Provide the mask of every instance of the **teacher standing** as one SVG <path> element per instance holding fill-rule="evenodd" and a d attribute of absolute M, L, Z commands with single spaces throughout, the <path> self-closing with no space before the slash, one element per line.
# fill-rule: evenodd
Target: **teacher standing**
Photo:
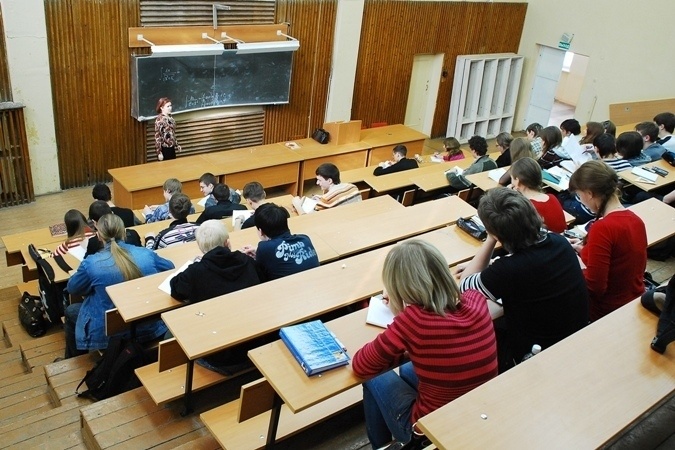
<path fill-rule="evenodd" d="M 176 159 L 176 152 L 181 152 L 181 147 L 177 143 L 175 132 L 176 125 L 174 120 L 171 115 L 172 109 L 172 104 L 170 98 L 164 97 L 159 99 L 156 108 L 157 115 L 155 123 L 155 145 L 157 154 L 159 161 Z"/>

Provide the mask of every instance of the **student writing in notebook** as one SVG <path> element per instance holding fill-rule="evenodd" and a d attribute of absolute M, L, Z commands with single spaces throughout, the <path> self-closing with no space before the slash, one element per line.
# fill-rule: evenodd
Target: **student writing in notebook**
<path fill-rule="evenodd" d="M 418 431 L 414 426 L 417 420 L 494 377 L 497 373 L 495 334 L 485 297 L 473 289 L 461 294 L 449 270 L 444 256 L 429 243 L 419 240 L 408 240 L 394 247 L 386 257 L 382 272 L 384 295 L 395 315 L 394 321 L 373 341 L 356 352 L 351 363 L 355 374 L 364 378 L 374 377 L 363 383 L 366 430 L 373 449 L 379 449 L 394 440 L 407 444 Z M 411 360 L 399 367 L 400 376 L 390 369 L 404 362 L 407 357 Z"/>
<path fill-rule="evenodd" d="M 306 197 L 294 197 L 292 204 L 297 213 L 301 215 L 310 212 L 320 211 L 347 204 L 361 201 L 361 195 L 357 187 L 350 183 L 342 183 L 340 179 L 340 171 L 333 163 L 325 163 L 318 166 L 315 172 L 316 178 L 316 184 L 321 188 L 322 194 L 311 197 L 315 204 L 312 208 L 306 209 L 303 204 L 305 201 Z"/>
<path fill-rule="evenodd" d="M 418 162 L 414 159 L 406 158 L 407 152 L 407 148 L 403 145 L 398 145 L 393 148 L 392 156 L 393 160 L 380 163 L 376 169 L 375 167 L 373 174 L 377 176 L 399 172 L 411 169 L 418 168 Z"/>

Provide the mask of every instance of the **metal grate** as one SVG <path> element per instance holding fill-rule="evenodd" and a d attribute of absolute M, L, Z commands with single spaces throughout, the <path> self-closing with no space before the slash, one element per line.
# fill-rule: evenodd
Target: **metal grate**
<path fill-rule="evenodd" d="M 217 22 L 219 26 L 249 24 L 275 24 L 276 0 L 227 0 L 219 1 L 185 0 L 172 1 L 168 0 L 140 0 L 140 6 L 141 26 L 196 26 L 213 24 L 213 4 L 230 6 L 231 10 L 217 10 Z"/>
<path fill-rule="evenodd" d="M 182 121 L 176 121 L 176 135 L 182 150 L 179 156 L 183 156 L 261 145 L 263 141 L 264 120 L 265 116 L 263 111 L 231 115 L 212 116 L 205 119 L 194 119 Z M 146 129 L 146 153 L 148 162 L 157 160 L 154 141 L 154 121 L 148 121 Z"/>

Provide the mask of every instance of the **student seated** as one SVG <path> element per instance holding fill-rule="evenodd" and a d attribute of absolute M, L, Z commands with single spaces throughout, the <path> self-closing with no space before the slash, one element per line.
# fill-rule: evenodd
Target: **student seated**
<path fill-rule="evenodd" d="M 500 153 L 499 157 L 495 161 L 498 167 L 503 167 L 510 166 L 512 162 L 511 159 L 510 146 L 513 140 L 513 136 L 506 132 L 501 132 L 496 137 L 496 146 Z"/>
<path fill-rule="evenodd" d="M 234 203 L 230 201 L 230 189 L 227 185 L 221 184 L 217 184 L 213 190 L 213 195 L 217 201 L 216 205 L 210 206 L 205 209 L 196 220 L 196 224 L 200 224 L 207 220 L 214 219 L 221 219 L 225 217 L 231 217 L 234 210 L 243 210 L 247 209 L 245 206 L 238 203 Z"/>
<path fill-rule="evenodd" d="M 525 138 L 515 138 L 511 143 L 509 147 L 510 159 L 512 164 L 521 159 L 526 157 L 535 158 L 535 156 L 529 141 Z M 511 182 L 511 172 L 509 167 L 504 175 L 500 176 L 499 184 L 503 186 L 508 186 Z"/>
<path fill-rule="evenodd" d="M 636 131 L 635 131 L 621 133 L 616 140 L 616 150 L 619 155 L 626 160 L 627 160 L 632 167 L 640 166 L 651 162 L 651 158 L 642 151 L 644 147 L 644 138 Z"/>
<path fill-rule="evenodd" d="M 540 166 L 544 169 L 550 168 L 554 166 L 559 166 L 562 161 L 569 158 L 567 154 L 561 149 L 562 137 L 560 130 L 554 126 L 549 126 L 542 129 L 539 134 L 542 140 L 542 153 L 538 160 Z"/>
<path fill-rule="evenodd" d="M 218 183 L 217 178 L 211 173 L 205 173 L 200 177 L 199 182 L 200 190 L 206 199 L 204 206 L 206 208 L 216 205 L 217 201 L 212 193 L 214 188 Z M 237 191 L 231 188 L 230 189 L 230 196 L 229 200 L 233 203 L 237 204 L 241 202 L 241 197 Z"/>
<path fill-rule="evenodd" d="M 604 132 L 616 138 L 616 125 L 610 120 L 606 120 L 601 123 L 602 127 L 603 125 Z"/>
<path fill-rule="evenodd" d="M 272 280 L 296 273 L 319 266 L 318 257 L 309 237 L 302 234 L 291 234 L 288 225 L 289 214 L 287 210 L 273 203 L 267 203 L 260 206 L 254 214 L 254 220 L 260 239 L 256 248 L 250 245 L 245 247 L 241 250 L 254 259 L 265 275 L 266 280 Z"/>
<path fill-rule="evenodd" d="M 113 214 L 107 214 L 100 218 L 97 224 L 98 237 L 104 244 L 104 249 L 82 261 L 77 270 L 69 279 L 67 286 L 68 292 L 73 295 L 81 295 L 85 297 L 83 303 L 74 303 L 66 308 L 64 329 L 66 338 L 65 359 L 90 351 L 104 349 L 108 347 L 108 337 L 105 332 L 105 311 L 115 307 L 106 291 L 106 287 L 137 278 L 175 268 L 172 262 L 145 248 L 128 245 L 124 242 L 125 230 L 122 219 Z M 137 339 L 141 342 L 158 338 L 166 332 L 166 327 L 161 320 L 139 323 L 136 333 Z"/>
<path fill-rule="evenodd" d="M 550 231 L 556 233 L 563 233 L 567 228 L 564 213 L 562 207 L 557 198 L 553 195 L 542 192 L 542 172 L 540 167 L 534 159 L 530 158 L 523 158 L 513 163 L 511 167 L 511 175 L 513 188 L 525 196 L 533 205 L 541 217 L 546 228 Z"/>
<path fill-rule="evenodd" d="M 499 187 L 490 190 L 480 199 L 478 214 L 488 233 L 488 237 L 470 262 L 458 266 L 457 273 L 461 278 L 460 291 L 477 290 L 493 301 L 501 299 L 504 310 L 503 325 L 496 322 L 500 371 L 506 370 L 520 362 L 536 343 L 544 350 L 585 326 L 588 322 L 588 293 L 578 258 L 565 238 L 559 235 L 542 230 L 542 220 L 531 202 L 519 193 L 506 188 Z M 498 240 L 510 255 L 490 261 Z"/>
<path fill-rule="evenodd" d="M 365 378 L 375 377 L 363 383 L 363 399 L 367 434 L 373 449 L 380 449 L 394 439 L 402 443 L 411 441 L 416 422 L 421 418 L 493 378 L 497 375 L 497 353 L 494 330 L 485 297 L 475 290 L 469 290 L 460 294 L 443 255 L 429 243 L 419 240 L 408 240 L 394 247 L 385 258 L 382 274 L 384 288 L 383 297 L 395 315 L 394 321 L 373 341 L 367 344 L 354 354 L 352 365 L 355 375 Z M 399 375 L 390 369 L 410 359 L 399 368 Z"/>
<path fill-rule="evenodd" d="M 261 280 L 254 261 L 250 257 L 239 251 L 231 251 L 228 231 L 224 223 L 218 220 L 206 220 L 195 232 L 196 240 L 203 256 L 190 265 L 182 272 L 170 280 L 171 297 L 186 303 L 195 303 L 259 284 Z"/>
<path fill-rule="evenodd" d="M 538 123 L 531 123 L 526 129 L 526 136 L 531 145 L 531 149 L 534 154 L 534 158 L 537 159 L 540 157 L 543 151 L 543 142 L 539 134 L 543 127 Z"/>
<path fill-rule="evenodd" d="M 643 137 L 643 148 L 642 152 L 649 157 L 651 162 L 660 160 L 663 154 L 667 149 L 657 142 L 659 139 L 659 127 L 653 122 L 645 121 L 647 122 L 642 122 L 636 125 L 635 130 Z"/>
<path fill-rule="evenodd" d="M 671 112 L 665 112 L 656 115 L 653 120 L 656 124 L 658 128 L 658 138 L 657 142 L 671 152 L 675 152 L 675 138 L 672 136 L 675 129 L 675 115 Z"/>
<path fill-rule="evenodd" d="M 64 217 L 64 221 L 66 226 L 67 235 L 67 239 L 56 248 L 53 253 L 54 256 L 67 254 L 70 249 L 80 246 L 86 249 L 89 239 L 95 236 L 95 232 L 88 225 L 85 217 L 79 210 L 72 209 L 67 211 Z"/>
<path fill-rule="evenodd" d="M 387 161 L 380 163 L 373 173 L 376 176 L 384 175 L 403 171 L 411 169 L 418 168 L 418 162 L 414 159 L 406 158 L 407 152 L 407 148 L 403 145 L 396 145 L 393 150 L 393 161 Z"/>
<path fill-rule="evenodd" d="M 143 210 L 143 214 L 146 220 L 146 223 L 150 223 L 170 218 L 169 217 L 169 199 L 176 193 L 182 193 L 182 183 L 178 180 L 174 178 L 169 178 L 163 185 L 163 194 L 166 203 L 161 205 L 145 206 Z M 189 214 L 191 214 L 195 212 L 194 208 L 191 204 Z"/>
<path fill-rule="evenodd" d="M 145 238 L 145 247 L 149 249 L 155 250 L 177 244 L 194 241 L 195 239 L 195 232 L 199 225 L 186 221 L 192 206 L 186 194 L 178 193 L 172 196 L 169 202 L 170 217 L 176 219 L 170 223 L 169 227 L 163 230 L 156 236 L 152 233 L 148 233 Z"/>
<path fill-rule="evenodd" d="M 263 203 L 266 197 L 266 193 L 262 185 L 257 182 L 249 182 L 243 187 L 242 195 L 249 207 L 255 212 Z M 235 230 L 250 228 L 255 226 L 254 219 L 254 215 L 252 215 L 244 221 L 241 220 L 241 217 L 234 221 L 233 225 Z"/>
<path fill-rule="evenodd" d="M 443 145 L 444 151 L 446 153 L 442 155 L 442 159 L 447 162 L 451 161 L 460 160 L 465 158 L 464 154 L 461 149 L 459 141 L 453 137 L 449 137 L 444 140 Z M 441 153 L 435 151 L 434 156 L 437 158 L 441 157 Z"/>
<path fill-rule="evenodd" d="M 310 209 L 309 212 L 319 211 L 351 203 L 362 201 L 361 195 L 357 187 L 350 183 L 340 183 L 340 171 L 333 163 L 325 163 L 318 166 L 315 172 L 316 176 L 316 184 L 322 189 L 322 195 L 316 195 L 311 198 L 317 202 L 313 209 Z M 296 196 L 292 201 L 293 206 L 297 213 L 301 215 L 307 212 L 303 208 L 303 204 L 305 197 L 300 198 Z"/>
<path fill-rule="evenodd" d="M 456 190 L 461 190 L 469 188 L 472 184 L 464 176 L 482 172 L 498 168 L 496 163 L 487 156 L 488 147 L 487 142 L 483 137 L 477 136 L 472 136 L 468 142 L 470 151 L 475 160 L 462 174 L 458 174 L 454 168 L 446 172 L 446 177 L 451 187 Z"/>
<path fill-rule="evenodd" d="M 108 185 L 101 183 L 97 183 L 92 190 L 92 195 L 94 199 L 106 202 L 110 207 L 113 213 L 119 216 L 123 220 L 125 227 L 132 227 L 141 223 L 135 217 L 134 212 L 130 209 L 115 206 L 112 200 L 112 195 Z"/>
<path fill-rule="evenodd" d="M 572 240 L 572 245 L 579 254 L 586 267 L 584 274 L 590 297 L 590 318 L 593 322 L 638 297 L 644 292 L 644 275 L 647 259 L 647 239 L 645 226 L 642 220 L 631 211 L 624 208 L 618 196 L 618 176 L 610 167 L 599 161 L 591 161 L 584 164 L 575 171 L 570 180 L 570 190 L 576 192 L 583 203 L 596 214 L 597 220 L 593 222 L 584 241 Z"/>
<path fill-rule="evenodd" d="M 106 202 L 99 200 L 92 202 L 89 208 L 89 219 L 96 231 L 98 222 L 102 216 L 113 213 L 110 206 Z M 103 249 L 104 249 L 104 244 L 100 239 L 94 238 L 88 240 L 87 250 L 85 254 L 85 258 L 94 254 Z M 125 229 L 125 243 L 129 245 L 142 246 L 140 237 L 134 229 Z"/>
<path fill-rule="evenodd" d="M 599 159 L 617 172 L 633 168 L 628 161 L 619 155 L 617 155 L 616 148 L 616 140 L 611 134 L 603 133 L 595 138 L 593 142 L 594 150 L 598 158 Z"/>

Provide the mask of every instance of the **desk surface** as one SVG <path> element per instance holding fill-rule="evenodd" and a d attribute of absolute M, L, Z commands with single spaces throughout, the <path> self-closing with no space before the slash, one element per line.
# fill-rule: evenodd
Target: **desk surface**
<path fill-rule="evenodd" d="M 669 350 L 662 356 L 649 349 L 649 343 L 654 335 L 657 318 L 642 307 L 636 300 L 564 340 L 533 358 L 466 394 L 420 420 L 418 424 L 439 449 L 460 448 L 502 448 L 506 449 L 545 448 L 555 449 L 598 448 L 675 389 L 675 352 Z"/>
<path fill-rule="evenodd" d="M 301 161 L 302 159 L 298 154 L 292 151 L 280 143 L 270 144 L 203 154 L 201 157 L 211 165 L 211 171 L 215 176 L 236 173 Z M 198 173 L 193 179 L 197 179 L 202 173 Z"/>
<path fill-rule="evenodd" d="M 665 161 L 662 158 L 661 160 L 643 165 L 642 168 L 651 167 L 658 167 L 667 171 L 668 175 L 665 177 L 657 176 L 655 184 L 641 182 L 636 180 L 639 178 L 629 170 L 624 170 L 618 173 L 619 177 L 627 181 L 641 189 L 648 192 L 675 183 L 675 167 L 671 166 Z"/>
<path fill-rule="evenodd" d="M 647 242 L 649 247 L 666 239 L 675 234 L 675 208 L 654 198 L 651 198 L 647 200 L 631 206 L 628 209 L 632 211 L 642 219 L 645 224 L 647 235 Z"/>
<path fill-rule="evenodd" d="M 162 187 L 164 182 L 169 178 L 176 178 L 182 182 L 197 180 L 203 173 L 215 170 L 212 165 L 200 155 L 192 155 L 194 156 L 182 157 L 174 160 L 153 162 L 131 166 L 109 169 L 108 171 L 115 181 L 119 183 L 129 192 L 152 188 Z"/>
<path fill-rule="evenodd" d="M 435 173 L 441 171 L 442 164 L 438 163 L 433 163 L 428 162 L 420 164 L 420 167 L 390 174 L 376 176 L 372 174 L 364 180 L 375 191 L 381 194 L 415 185 L 411 178 L 429 173 Z"/>
<path fill-rule="evenodd" d="M 399 144 L 404 144 L 407 142 L 427 139 L 428 136 L 420 132 L 401 124 L 365 129 L 361 130 L 361 141 L 369 145 L 371 148 Z"/>
<path fill-rule="evenodd" d="M 429 170 L 411 177 L 411 181 L 419 188 L 426 192 L 430 192 L 435 190 L 449 187 L 449 183 L 444 172 L 451 169 L 456 166 L 466 170 L 475 160 L 471 157 L 467 157 L 460 160 L 441 163 L 434 163 L 438 165 L 438 170 Z"/>
<path fill-rule="evenodd" d="M 321 158 L 348 153 L 370 149 L 370 145 L 361 141 L 353 143 L 336 145 L 338 144 L 330 142 L 327 144 L 321 144 L 314 140 L 309 138 L 294 141 L 301 147 L 291 151 L 299 156 L 303 161 L 312 159 Z"/>

